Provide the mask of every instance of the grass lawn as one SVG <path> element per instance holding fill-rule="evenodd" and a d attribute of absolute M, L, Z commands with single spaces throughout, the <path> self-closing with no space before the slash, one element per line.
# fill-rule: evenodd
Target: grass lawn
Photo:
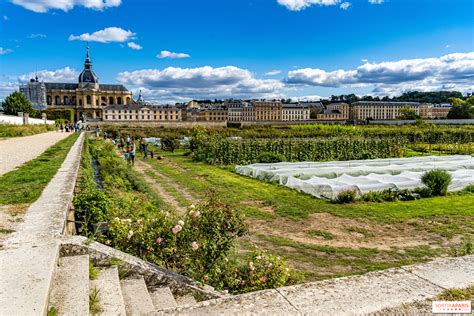
<path fill-rule="evenodd" d="M 55 125 L 0 125 L 0 138 L 13 137 L 28 136 L 55 130 Z"/>
<path fill-rule="evenodd" d="M 78 137 L 78 134 L 72 134 L 65 139 L 60 141 L 56 144 L 48 149 L 37 158 L 26 163 L 17 169 L 5 174 L 0 177 L 0 205 L 23 203 L 32 203 L 39 197 L 44 188 L 49 182 L 55 174 L 57 170 L 61 165 L 70 149 Z"/>
<path fill-rule="evenodd" d="M 305 272 L 307 280 L 313 280 L 360 273 L 423 261 L 436 256 L 449 255 L 457 248 L 474 237 L 474 194 L 453 194 L 448 196 L 403 202 L 363 203 L 340 205 L 316 198 L 276 184 L 268 183 L 236 174 L 231 167 L 220 167 L 194 161 L 190 158 L 183 155 L 183 151 L 172 153 L 160 152 L 164 160 L 147 160 L 157 174 L 148 173 L 167 188 L 166 181 L 158 175 L 165 176 L 200 198 L 210 189 L 218 190 L 223 201 L 245 214 L 251 233 L 241 241 L 236 257 L 256 247 L 266 249 L 290 261 L 299 270 Z M 170 193 L 178 198 L 180 194 L 171 189 Z"/>

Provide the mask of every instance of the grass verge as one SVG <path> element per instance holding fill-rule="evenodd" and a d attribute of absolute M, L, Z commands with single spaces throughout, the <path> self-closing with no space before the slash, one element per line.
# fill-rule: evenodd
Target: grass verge
<path fill-rule="evenodd" d="M 0 138 L 13 137 L 28 136 L 55 130 L 55 125 L 0 125 Z"/>
<path fill-rule="evenodd" d="M 58 168 L 60 167 L 71 147 L 79 136 L 78 134 L 72 134 L 48 149 L 38 157 L 26 163 L 17 169 L 5 174 L 0 177 L 0 205 L 23 203 L 32 203 L 38 198 L 45 187 L 55 174 Z"/>

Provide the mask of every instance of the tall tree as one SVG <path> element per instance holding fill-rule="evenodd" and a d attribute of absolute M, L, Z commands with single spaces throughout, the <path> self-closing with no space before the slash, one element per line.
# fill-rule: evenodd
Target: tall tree
<path fill-rule="evenodd" d="M 2 103 L 3 110 L 5 114 L 16 115 L 20 112 L 28 113 L 31 114 L 36 113 L 32 106 L 31 102 L 21 93 L 17 91 L 15 91 L 7 97 L 5 99 Z"/>

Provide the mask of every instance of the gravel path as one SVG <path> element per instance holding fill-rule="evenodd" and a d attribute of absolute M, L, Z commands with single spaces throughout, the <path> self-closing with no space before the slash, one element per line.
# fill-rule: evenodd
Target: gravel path
<path fill-rule="evenodd" d="M 26 162 L 36 158 L 48 148 L 70 135 L 70 133 L 60 132 L 48 132 L 31 136 L 17 137 L 0 140 L 0 176 L 17 168 Z"/>

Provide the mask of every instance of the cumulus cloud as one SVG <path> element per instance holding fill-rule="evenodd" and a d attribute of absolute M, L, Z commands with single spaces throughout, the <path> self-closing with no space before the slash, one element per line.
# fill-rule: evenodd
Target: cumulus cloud
<path fill-rule="evenodd" d="M 171 51 L 163 50 L 165 51 L 161 51 L 156 57 L 162 59 L 168 58 L 172 59 L 176 59 L 187 58 L 191 57 L 189 54 L 183 53 L 169 52 Z"/>
<path fill-rule="evenodd" d="M 195 68 L 183 68 L 169 67 L 162 70 L 156 69 L 146 69 L 129 72 L 118 73 L 117 80 L 123 84 L 131 86 L 136 89 L 139 88 L 144 89 L 144 95 L 151 97 L 155 100 L 159 99 L 164 100 L 174 100 L 198 98 L 225 98 L 232 97 L 236 98 L 259 97 L 268 97 L 278 95 L 285 85 L 279 80 L 265 79 L 257 79 L 250 71 L 233 66 L 215 68 L 208 66 Z"/>
<path fill-rule="evenodd" d="M 72 34 L 68 37 L 70 41 L 76 40 L 85 41 L 91 41 L 104 43 L 115 42 L 125 42 L 133 39 L 136 34 L 129 30 L 128 31 L 118 27 L 109 27 L 102 30 L 97 31 L 91 34 L 87 33 L 82 34 L 77 36 Z"/>
<path fill-rule="evenodd" d="M 305 9 L 310 6 L 314 5 L 327 6 L 331 6 L 336 5 L 340 3 L 340 0 L 278 0 L 278 4 L 284 6 L 288 9 L 292 11 L 299 11 Z"/>
<path fill-rule="evenodd" d="M 138 44 L 133 42 L 130 42 L 126 45 L 130 48 L 134 50 L 141 50 L 143 47 Z"/>
<path fill-rule="evenodd" d="M 70 67 L 65 67 L 60 69 L 54 70 L 41 70 L 36 72 L 32 72 L 18 76 L 18 80 L 21 82 L 28 82 L 32 78 L 33 78 L 37 75 L 40 81 L 49 82 L 69 82 L 73 83 L 77 82 L 78 77 L 80 72 Z"/>
<path fill-rule="evenodd" d="M 0 47 L 0 55 L 7 54 L 13 52 L 13 50 L 11 49 L 6 49 L 2 47 Z"/>
<path fill-rule="evenodd" d="M 333 71 L 327 71 L 315 68 L 307 68 L 294 70 L 289 72 L 285 82 L 290 85 L 334 87 L 349 86 L 353 87 L 374 86 L 374 91 L 395 90 L 402 90 L 406 88 L 432 90 L 447 89 L 448 87 L 463 91 L 472 90 L 474 79 L 474 52 L 469 53 L 457 53 L 445 55 L 440 57 L 428 58 L 407 59 L 396 61 L 375 63 L 371 63 L 367 61 L 355 69 L 345 70 L 341 69 Z"/>
<path fill-rule="evenodd" d="M 385 0 L 369 0 L 367 1 L 371 4 L 380 4 L 384 3 Z"/>
<path fill-rule="evenodd" d="M 340 8 L 344 10 L 347 10 L 352 4 L 349 2 L 344 2 L 340 4 Z"/>
<path fill-rule="evenodd" d="M 38 13 L 44 13 L 52 9 L 55 10 L 62 10 L 66 12 L 72 9 L 76 6 L 82 6 L 90 9 L 101 10 L 113 7 L 117 7 L 121 4 L 121 0 L 11 0 L 11 2 L 24 8 Z"/>
<path fill-rule="evenodd" d="M 279 70 L 274 70 L 270 71 L 264 74 L 268 76 L 272 76 L 280 74 L 282 72 Z"/>

